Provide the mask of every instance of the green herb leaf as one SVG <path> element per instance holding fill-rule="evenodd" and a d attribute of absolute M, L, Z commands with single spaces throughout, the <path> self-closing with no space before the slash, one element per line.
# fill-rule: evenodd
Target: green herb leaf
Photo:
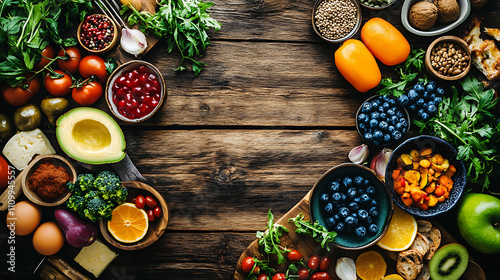
<path fill-rule="evenodd" d="M 329 252 L 331 249 L 330 243 L 334 242 L 334 238 L 336 237 L 337 233 L 333 231 L 329 231 L 321 225 L 316 221 L 313 223 L 304 220 L 304 216 L 301 212 L 294 218 L 290 218 L 288 221 L 295 224 L 296 228 L 296 233 L 302 234 L 310 236 L 320 243 L 321 247 L 327 249 Z"/>
<path fill-rule="evenodd" d="M 274 216 L 269 209 L 268 216 L 268 221 L 267 226 L 265 232 L 258 231 L 255 236 L 259 239 L 258 243 L 267 255 L 274 254 L 278 257 L 278 264 L 283 264 L 286 260 L 284 256 L 289 250 L 281 246 L 280 245 L 280 238 L 284 232 L 288 232 L 288 229 L 278 224 L 274 224 Z"/>

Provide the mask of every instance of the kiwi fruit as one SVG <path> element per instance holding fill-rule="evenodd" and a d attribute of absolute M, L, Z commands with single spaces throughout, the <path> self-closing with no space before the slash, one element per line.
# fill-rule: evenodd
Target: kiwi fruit
<path fill-rule="evenodd" d="M 443 247 L 436 251 L 436 252 L 430 261 L 429 264 L 431 279 L 436 280 L 458 280 L 462 275 L 465 271 L 467 267 L 469 259 L 469 255 L 467 249 L 463 246 L 454 242 Z"/>

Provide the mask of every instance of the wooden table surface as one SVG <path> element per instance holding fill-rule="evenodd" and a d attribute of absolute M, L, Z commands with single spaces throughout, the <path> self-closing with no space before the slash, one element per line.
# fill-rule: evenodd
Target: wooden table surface
<path fill-rule="evenodd" d="M 362 143 L 355 129 L 355 113 L 360 104 L 373 93 L 360 93 L 344 80 L 335 67 L 333 54 L 338 46 L 324 42 L 314 32 L 311 25 L 312 0 L 228 0 L 216 2 L 211 10 L 212 16 L 222 24 L 222 30 L 217 33 L 211 32 L 211 44 L 201 61 L 208 64 L 197 79 L 191 72 L 177 73 L 171 70 L 177 67 L 179 55 L 167 53 L 165 43 L 160 41 L 143 59 L 155 64 L 162 71 L 168 90 L 168 97 L 164 105 L 152 119 L 137 125 L 122 125 L 127 143 L 127 153 L 148 182 L 161 193 L 169 205 L 170 217 L 167 231 L 157 243 L 140 251 L 122 251 L 99 279 L 232 279 L 238 258 L 245 248 L 254 240 L 256 231 L 265 229 L 269 208 L 278 219 L 303 198 L 322 173 L 334 166 L 348 161 L 347 155 L 351 148 Z M 29 279 L 42 257 L 32 250 L 31 237 L 16 237 L 16 273 L 7 273 L 3 260 L 0 279 Z M 426 47 L 435 37 L 418 37 L 407 32 L 401 24 L 400 11 L 403 1 L 399 0 L 394 6 L 382 11 L 362 9 L 363 21 L 376 16 L 384 18 L 393 24 L 417 47 Z M 491 0 L 487 7 L 479 11 L 485 18 L 483 26 L 500 27 L 500 2 Z M 470 249 L 472 255 L 486 271 L 489 279 L 498 278 L 496 274 L 499 256 L 482 255 Z M 2 226 L 2 259 L 6 256 L 6 232 Z M 380 65 L 384 76 L 394 76 L 394 69 Z M 453 221 L 447 229 L 459 240 Z M 454 213 L 441 216 L 442 221 L 453 219 Z M 96 106 L 109 112 L 103 100 Z M 53 141 L 54 130 L 47 129 L 47 133 Z"/>

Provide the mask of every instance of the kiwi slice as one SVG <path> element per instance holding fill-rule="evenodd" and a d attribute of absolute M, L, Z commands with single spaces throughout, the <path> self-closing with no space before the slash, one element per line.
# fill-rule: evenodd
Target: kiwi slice
<path fill-rule="evenodd" d="M 436 280 L 456 280 L 460 278 L 465 271 L 468 265 L 469 255 L 467 249 L 463 246 L 454 242 L 443 247 L 436 251 L 436 252 L 430 261 L 429 264 L 431 279 Z"/>

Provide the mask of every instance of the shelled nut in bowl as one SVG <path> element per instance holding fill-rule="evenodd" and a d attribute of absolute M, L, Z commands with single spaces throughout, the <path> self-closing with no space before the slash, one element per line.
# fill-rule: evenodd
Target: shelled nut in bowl
<path fill-rule="evenodd" d="M 30 201 L 41 206 L 55 206 L 60 205 L 66 201 L 70 196 L 71 194 L 65 183 L 69 181 L 75 183 L 77 174 L 75 169 L 64 157 L 57 155 L 36 156 L 25 169 L 22 174 L 21 181 L 23 192 Z"/>
<path fill-rule="evenodd" d="M 312 14 L 312 25 L 315 32 L 318 36 L 327 41 L 333 43 L 340 43 L 354 36 L 360 28 L 362 16 L 361 13 L 361 8 L 356 0 L 317 0 L 314 6 Z M 342 18 L 340 22 L 335 21 L 336 18 Z"/>
<path fill-rule="evenodd" d="M 96 54 L 101 54 L 110 51 L 116 44 L 118 40 L 118 29 L 114 21 L 107 16 L 102 14 L 92 14 L 86 16 L 77 29 L 77 37 L 80 44 L 86 51 Z"/>
<path fill-rule="evenodd" d="M 432 42 L 427 49 L 425 56 L 425 65 L 428 72 L 437 78 L 449 81 L 457 80 L 463 78 L 469 71 L 471 67 L 471 54 L 466 42 L 460 38 L 455 36 L 442 36 Z"/>
<path fill-rule="evenodd" d="M 387 8 L 391 6 L 398 1 L 396 0 L 356 0 L 360 3 L 359 4 L 366 8 L 376 10 L 381 10 Z"/>
<path fill-rule="evenodd" d="M 106 101 L 112 113 L 119 119 L 125 122 L 132 123 L 136 123 L 144 121 L 148 119 L 157 112 L 167 95 L 167 90 L 162 76 L 159 70 L 152 64 L 148 62 L 139 60 L 133 60 L 119 66 L 111 75 L 108 80 L 106 87 Z"/>
<path fill-rule="evenodd" d="M 393 209 L 393 201 L 391 195 L 386 188 L 382 179 L 376 175 L 374 171 L 364 166 L 350 163 L 346 163 L 334 167 L 323 174 L 314 185 L 310 198 L 309 209 L 311 221 L 317 221 L 328 230 L 338 232 L 333 245 L 346 250 L 356 250 L 366 248 L 378 242 L 386 232 Z"/>

